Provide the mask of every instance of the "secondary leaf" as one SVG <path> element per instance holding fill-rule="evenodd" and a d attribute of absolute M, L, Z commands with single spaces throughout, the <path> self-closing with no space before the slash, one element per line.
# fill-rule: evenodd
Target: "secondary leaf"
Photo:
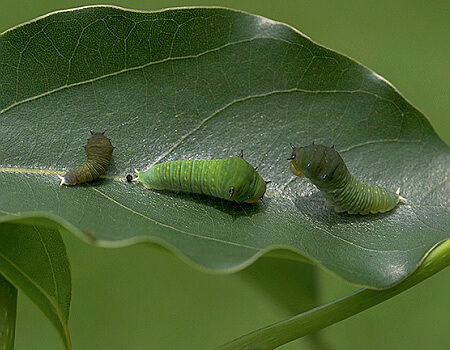
<path fill-rule="evenodd" d="M 17 289 L 13 286 L 0 274 L 0 348 L 3 350 L 14 350 L 15 329 L 16 321 L 17 297 Z"/>
<path fill-rule="evenodd" d="M 4 217 L 0 220 L 0 273 L 35 303 L 54 325 L 62 339 L 67 350 L 71 347 L 68 326 L 68 321 L 71 297 L 71 286 L 70 267 L 64 243 L 57 229 L 46 226 L 46 220 L 37 218 L 34 225 L 29 225 L 20 219 Z"/>
<path fill-rule="evenodd" d="M 219 8 L 172 9 L 150 13 L 129 11 L 110 7 L 90 7 L 56 13 L 10 30 L 0 37 L 0 110 L 2 121 L 0 210 L 4 213 L 44 211 L 57 215 L 59 223 L 79 234 L 83 231 L 95 236 L 98 243 L 105 246 L 117 246 L 140 241 L 159 242 L 204 268 L 227 271 L 239 269 L 275 247 L 297 252 L 352 282 L 374 288 L 384 288 L 400 281 L 414 271 L 428 251 L 439 242 L 449 237 L 450 215 L 449 149 L 435 134 L 428 121 L 389 84 L 375 73 L 344 56 L 320 46 L 290 27 L 261 17 Z M 245 157 L 271 183 L 264 203 L 253 205 L 238 205 L 200 196 L 154 192 L 124 180 L 125 175 L 160 161 L 179 159 L 210 159 L 237 155 L 242 148 Z M 312 186 L 292 176 L 286 159 L 290 154 L 289 142 L 300 145 L 313 142 L 337 146 L 353 175 L 364 181 L 394 190 L 400 188 L 408 203 L 387 214 L 366 217 L 335 214 Z M 85 155 L 81 147 L 90 129 L 106 132 L 116 147 L 108 177 L 90 184 L 74 187 L 59 187 L 56 175 L 83 162 Z"/>

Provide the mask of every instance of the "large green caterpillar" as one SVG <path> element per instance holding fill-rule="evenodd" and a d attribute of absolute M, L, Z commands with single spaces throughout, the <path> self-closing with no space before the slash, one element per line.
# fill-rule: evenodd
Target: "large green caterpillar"
<path fill-rule="evenodd" d="M 266 183 L 258 173 L 254 167 L 244 160 L 242 152 L 240 156 L 225 159 L 205 160 L 180 160 L 162 163 L 152 166 L 148 170 L 138 173 L 137 181 L 141 182 L 147 188 L 158 190 L 165 190 L 185 192 L 203 194 L 237 202 L 243 202 L 252 203 L 256 202 L 262 198 L 266 190 Z"/>
<path fill-rule="evenodd" d="M 297 148 L 291 144 L 292 150 L 290 169 L 296 175 L 300 177 L 307 177 L 321 192 L 327 200 L 334 208 L 336 212 L 347 212 L 350 214 L 358 214 L 365 215 L 371 213 L 381 213 L 394 209 L 398 203 L 403 198 L 399 196 L 399 190 L 395 193 L 378 186 L 365 184 L 357 180 L 351 175 L 339 153 L 332 147 L 320 145 L 311 145 Z"/>
<path fill-rule="evenodd" d="M 96 132 L 90 131 L 92 136 L 88 139 L 87 145 L 83 146 L 85 149 L 87 157 L 87 161 L 82 165 L 75 169 L 69 171 L 63 176 L 59 176 L 61 180 L 60 185 L 75 185 L 84 183 L 96 179 L 105 173 L 110 163 L 114 147 L 112 145 L 109 138 L 105 137 L 103 132 Z"/>

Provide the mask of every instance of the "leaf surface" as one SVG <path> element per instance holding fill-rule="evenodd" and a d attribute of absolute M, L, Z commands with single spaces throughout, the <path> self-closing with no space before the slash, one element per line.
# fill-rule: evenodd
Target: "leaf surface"
<path fill-rule="evenodd" d="M 293 251 L 353 283 L 374 288 L 384 288 L 397 283 L 413 272 L 430 249 L 449 236 L 450 212 L 449 148 L 438 138 L 426 118 L 381 77 L 347 57 L 320 46 L 289 26 L 261 17 L 221 8 L 195 8 L 173 9 L 157 12 L 136 12 L 110 7 L 89 7 L 52 14 L 3 33 L 0 38 L 0 110 L 1 116 L 0 211 L 4 214 L 39 211 L 54 214 L 56 222 L 79 235 L 87 234 L 104 246 L 118 246 L 143 241 L 160 243 L 200 267 L 223 271 L 239 270 L 264 253 L 280 248 L 278 255 L 291 257 Z M 236 204 L 202 196 L 150 191 L 135 183 L 127 183 L 123 178 L 135 169 L 142 170 L 158 162 L 180 159 L 209 159 L 235 156 L 244 150 L 244 156 L 270 184 L 264 201 L 254 205 Z M 290 142 L 300 146 L 313 142 L 336 146 L 354 176 L 368 183 L 380 185 L 393 191 L 399 188 L 407 203 L 386 214 L 369 216 L 355 216 L 334 213 L 313 186 L 294 176 L 289 170 Z M 116 148 L 107 176 L 99 181 L 75 187 L 60 187 L 57 176 L 85 162 L 83 146 L 90 130 L 105 131 Z"/>

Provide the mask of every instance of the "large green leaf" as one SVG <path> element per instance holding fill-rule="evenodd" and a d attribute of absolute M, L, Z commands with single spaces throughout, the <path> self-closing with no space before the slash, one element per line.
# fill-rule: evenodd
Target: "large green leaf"
<path fill-rule="evenodd" d="M 30 224 L 31 218 L 25 220 L 17 218 L 4 216 L 0 220 L 0 272 L 9 282 L 20 290 L 36 304 L 54 325 L 67 349 L 71 348 L 68 321 L 71 298 L 71 281 L 70 266 L 65 247 L 60 234 L 55 228 L 47 227 L 53 224 L 46 219 L 34 218 L 35 225 Z"/>
<path fill-rule="evenodd" d="M 116 246 L 149 240 L 162 244 L 200 266 L 215 270 L 232 271 L 243 267 L 262 254 L 275 248 L 288 248 L 277 255 L 292 257 L 294 251 L 352 282 L 374 288 L 383 288 L 399 282 L 415 270 L 427 252 L 439 242 L 449 237 L 450 217 L 449 149 L 435 134 L 428 121 L 389 84 L 375 73 L 346 57 L 318 45 L 289 26 L 256 16 L 220 8 L 171 9 L 152 13 L 136 12 L 108 7 L 92 7 L 56 13 L 5 32 L 0 39 L 1 183 L 1 213 L 45 211 L 57 216 L 55 221 L 77 234 L 94 234 L 99 245 Z M 258 167 L 261 175 L 271 181 L 265 201 L 254 205 L 239 205 L 201 196 L 153 192 L 123 179 L 126 174 L 162 161 L 178 159 L 206 159 L 234 156 L 242 149 L 248 162 Z M 399 188 L 409 202 L 386 214 L 362 217 L 333 213 L 313 186 L 293 177 L 288 168 L 289 144 L 303 145 L 313 141 L 336 146 L 354 174 L 360 179 L 395 190 Z M 89 130 L 106 130 L 116 148 L 107 177 L 92 183 L 75 187 L 59 187 L 57 175 L 82 163 L 85 158 L 82 146 Z"/>

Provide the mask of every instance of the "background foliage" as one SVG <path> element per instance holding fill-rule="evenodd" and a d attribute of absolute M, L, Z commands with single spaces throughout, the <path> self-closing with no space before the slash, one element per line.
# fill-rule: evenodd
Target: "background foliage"
<path fill-rule="evenodd" d="M 194 332 L 202 343 L 208 335 L 226 340 L 283 317 L 288 313 L 276 300 L 243 277 L 245 273 L 231 276 L 207 276 L 194 271 L 163 251 L 144 247 L 133 247 L 116 251 L 101 251 L 85 245 L 71 237 L 65 237 L 74 271 L 73 305 L 70 324 L 75 348 L 88 348 L 107 344 L 135 348 L 150 343 L 163 348 L 172 338 L 173 329 L 180 329 L 180 343 Z M 330 7 L 320 2 L 297 2 L 297 11 L 293 11 L 291 4 L 282 2 L 270 9 L 258 5 L 244 7 L 226 1 L 220 5 L 239 8 L 289 23 L 321 43 L 359 60 L 394 83 L 401 92 L 430 118 L 440 135 L 449 143 L 449 127 L 444 118 L 434 120 L 433 116 L 447 116 L 449 109 L 445 93 L 448 89 L 448 67 L 442 65 L 448 55 L 448 45 L 444 45 L 444 38 L 440 36 L 443 5 L 430 6 L 424 9 L 417 5 L 401 6 L 401 2 L 387 8 L 377 4 L 371 7 L 341 2 Z M 325 330 L 325 338 L 344 347 L 363 345 L 370 337 L 373 348 L 396 344 L 401 347 L 413 344 L 444 346 L 448 339 L 442 338 L 439 325 L 446 325 L 445 315 L 438 312 L 449 303 L 444 298 L 449 287 L 448 270 L 403 295 L 361 315 Z M 33 308 L 21 297 L 17 335 L 17 348 L 28 348 L 38 340 L 43 348 L 59 347 L 59 340 L 51 328 L 46 333 L 48 337 L 40 337 L 41 327 L 51 326 L 43 319 L 33 326 Z M 15 23 L 7 24 L 14 14 L 29 17 L 16 18 L 19 23 L 58 8 L 51 2 L 30 5 L 19 1 L 2 11 L 2 25 L 6 23 L 5 29 Z M 329 300 L 352 288 L 321 274 L 319 278 L 325 280 L 324 300 Z M 426 316 L 434 324 L 426 334 L 418 331 Z M 219 328 L 222 323 L 228 334 L 212 334 L 207 325 Z M 433 300 L 420 295 L 421 287 L 424 295 L 430 288 L 439 291 Z M 159 5 L 154 2 L 151 9 L 182 4 L 169 2 Z M 95 320 L 97 325 L 86 331 L 85 319 Z M 116 4 L 128 7 L 140 8 L 130 1 Z M 79 6 L 87 2 L 65 2 L 65 6 Z M 149 314 L 155 318 L 149 331 Z M 402 322 L 409 312 L 411 317 L 409 323 Z M 185 281 L 183 289 L 179 288 L 180 279 Z M 198 330 L 203 328 L 205 333 L 203 339 Z M 260 262 L 254 268 L 262 267 L 265 262 Z M 293 288 L 288 281 L 285 289 Z M 23 5 L 20 11 L 13 6 Z M 207 320 L 204 325 L 200 325 L 201 319 Z M 107 338 L 100 339 L 99 332 Z M 402 308 L 401 299 L 406 300 Z M 42 316 L 35 312 L 37 319 Z"/>

